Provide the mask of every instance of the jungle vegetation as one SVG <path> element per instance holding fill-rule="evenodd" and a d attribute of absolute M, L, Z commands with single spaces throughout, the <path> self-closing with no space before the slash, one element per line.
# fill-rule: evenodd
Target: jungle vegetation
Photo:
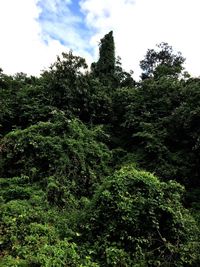
<path fill-rule="evenodd" d="M 142 71 L 140 81 L 135 81 L 132 77 L 132 73 L 123 69 L 120 57 L 116 56 L 112 30 L 100 40 L 98 61 L 93 63 L 89 69 L 84 58 L 74 55 L 72 51 L 62 54 L 40 77 L 28 76 L 23 73 L 8 75 L 0 70 L 0 191 L 0 221 L 1 245 L 0 267 L 66 267 L 149 267 L 200 267 L 199 225 L 200 221 L 200 78 L 194 78 L 184 70 L 184 57 L 175 51 L 166 43 L 161 43 L 154 49 L 149 49 L 140 63 Z"/>

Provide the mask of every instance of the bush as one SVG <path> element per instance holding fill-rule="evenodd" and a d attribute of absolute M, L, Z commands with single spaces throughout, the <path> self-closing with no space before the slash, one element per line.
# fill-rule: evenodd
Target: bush
<path fill-rule="evenodd" d="M 102 266 L 106 266 L 106 256 L 114 260 L 113 262 L 119 262 L 123 258 L 120 253 L 127 254 L 127 260 L 131 259 L 132 263 L 128 266 L 165 266 L 192 266 L 197 257 L 198 245 L 196 236 L 198 231 L 194 220 L 186 209 L 181 205 L 181 196 L 184 190 L 182 186 L 176 182 L 172 181 L 167 183 L 161 182 L 153 175 L 143 171 L 139 171 L 129 165 L 116 172 L 112 176 L 105 180 L 95 194 L 86 211 L 86 220 L 82 226 L 85 237 L 95 249 L 97 257 L 102 260 Z M 114 249 L 108 250 L 109 247 L 114 247 Z M 115 252 L 119 250 L 120 254 Z M 110 264 L 115 267 L 114 263 Z"/>
<path fill-rule="evenodd" d="M 91 193 L 96 183 L 100 182 L 101 178 L 109 173 L 108 164 L 111 158 L 111 154 L 105 144 L 98 142 L 99 136 L 102 132 L 101 128 L 89 129 L 77 119 L 69 120 L 65 117 L 63 113 L 57 114 L 56 112 L 54 119 L 50 122 L 41 122 L 26 129 L 22 130 L 16 130 L 8 134 L 1 140 L 2 162 L 0 173 L 2 177 L 9 177 L 25 175 L 30 177 L 32 182 L 42 181 L 45 177 L 52 176 L 59 177 L 57 183 L 61 185 L 65 185 L 69 186 L 71 182 L 75 184 L 74 189 L 76 194 L 87 195 Z"/>

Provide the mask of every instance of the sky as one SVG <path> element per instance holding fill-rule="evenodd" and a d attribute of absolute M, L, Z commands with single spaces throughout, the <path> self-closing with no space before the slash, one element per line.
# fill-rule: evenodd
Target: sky
<path fill-rule="evenodd" d="M 186 59 L 185 68 L 192 76 L 200 76 L 200 41 L 199 34 L 200 18 L 199 14 L 200 10 L 200 0 L 0 0 L 0 66 L 6 74 L 14 74 L 19 72 L 23 72 L 29 75 L 39 75 L 42 71 L 46 69 L 56 60 L 56 56 L 71 49 L 74 54 L 85 58 L 89 65 L 94 61 L 98 61 L 98 45 L 101 38 L 112 29 L 114 34 L 116 51 L 116 55 L 121 57 L 123 66 L 126 71 L 133 70 L 136 80 L 141 73 L 139 63 L 145 56 L 147 49 L 155 48 L 156 44 L 163 42 L 167 42 L 176 51 L 180 51 Z"/>

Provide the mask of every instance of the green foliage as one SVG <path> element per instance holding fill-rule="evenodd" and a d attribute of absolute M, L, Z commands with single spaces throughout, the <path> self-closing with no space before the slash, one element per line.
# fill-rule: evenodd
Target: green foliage
<path fill-rule="evenodd" d="M 1 169 L 1 177 L 11 177 L 23 174 L 29 176 L 34 181 L 40 181 L 46 177 L 54 175 L 57 180 L 56 184 L 51 183 L 47 185 L 49 192 L 59 193 L 56 188 L 58 186 L 60 191 L 62 191 L 59 184 L 67 186 L 73 185 L 75 192 L 88 195 L 90 193 L 94 185 L 100 181 L 109 171 L 108 164 L 111 155 L 106 146 L 102 142 L 97 142 L 100 132 L 97 128 L 93 130 L 88 129 L 86 126 L 76 119 L 72 120 L 68 120 L 64 115 L 55 113 L 55 119 L 50 122 L 41 122 L 26 129 L 22 130 L 16 130 L 8 134 L 2 139 L 1 144 L 2 153 L 3 157 Z M 8 168 L 12 163 L 12 169 Z"/>
<path fill-rule="evenodd" d="M 16 100 L 16 96 L 17 92 L 13 85 L 13 79 L 7 75 L 1 74 L 0 77 L 0 129 L 1 131 L 0 138 L 4 132 L 7 132 L 11 130 L 15 120 L 16 115 L 15 112 Z"/>
<path fill-rule="evenodd" d="M 91 87 L 93 91 L 90 96 L 88 106 L 88 111 L 90 118 L 90 122 L 92 123 L 99 124 L 103 124 L 107 123 L 112 120 L 111 119 L 113 115 L 113 110 L 112 105 L 113 105 L 111 96 L 109 92 L 109 88 L 105 86 L 103 86 L 99 83 L 97 81 L 93 81 L 91 85 Z"/>
<path fill-rule="evenodd" d="M 85 237 L 95 248 L 100 261 L 102 260 L 102 266 L 142 266 L 162 266 L 186 266 L 191 266 L 195 263 L 198 249 L 197 228 L 194 220 L 188 212 L 181 204 L 181 196 L 183 192 L 183 187 L 177 183 L 173 181 L 167 183 L 161 182 L 152 174 L 137 170 L 129 165 L 116 172 L 110 177 L 106 179 L 96 192 L 91 202 L 86 210 L 86 218 L 82 226 L 85 232 Z M 108 265 L 104 264 L 106 260 Z"/>
<path fill-rule="evenodd" d="M 99 78 L 103 84 L 107 85 L 111 85 L 112 84 L 115 70 L 115 50 L 114 43 L 113 32 L 111 31 L 102 38 L 100 42 L 99 51 L 99 59 L 97 63 L 92 63 L 91 68 L 94 75 L 94 76 Z"/>
<path fill-rule="evenodd" d="M 116 60 L 115 67 L 114 80 L 115 80 L 114 84 L 116 88 L 117 87 L 121 88 L 126 87 L 133 88 L 136 84 L 132 77 L 133 71 L 127 72 L 122 68 L 121 58 L 118 56 Z"/>
<path fill-rule="evenodd" d="M 135 159 L 139 164 L 143 168 L 156 173 L 160 177 L 166 180 L 171 179 L 175 179 L 188 187 L 192 187 L 199 186 L 198 157 L 198 144 L 199 128 L 198 119 L 199 113 L 198 109 L 199 95 L 199 79 L 185 81 L 170 77 L 163 77 L 158 80 L 152 79 L 147 79 L 141 82 L 140 86 L 132 89 L 126 88 L 118 89 L 114 95 L 115 111 L 115 137 L 118 143 L 130 152 L 134 153 Z M 123 138 L 118 137 L 118 131 Z"/>
<path fill-rule="evenodd" d="M 115 59 L 115 47 L 113 33 L 109 32 L 101 39 L 99 47 L 99 60 L 92 64 L 90 72 L 84 59 L 71 53 L 64 53 L 38 78 L 21 73 L 12 76 L 6 75 L 0 68 L 0 178 L 0 223 L 1 245 L 0 266 L 62 267 L 67 266 L 87 267 L 110 266 L 132 267 L 160 266 L 195 267 L 200 265 L 199 250 L 200 202 L 199 198 L 200 118 L 200 79 L 182 73 L 184 60 L 180 53 L 175 54 L 169 44 L 161 43 L 156 50 L 148 50 L 145 58 L 141 62 L 142 72 L 142 80 L 136 83 L 132 77 L 132 71 L 127 72 L 123 69 L 120 58 Z"/>
<path fill-rule="evenodd" d="M 29 177 L 25 176 L 21 176 L 23 177 L 5 178 L 1 178 L 0 182 L 1 190 L 1 195 L 4 201 L 8 202 L 7 201 L 19 199 L 23 200 L 24 199 L 30 199 L 33 193 L 33 188 L 29 180 Z"/>
<path fill-rule="evenodd" d="M 39 79 L 35 77 L 27 77 L 26 74 L 19 73 L 14 76 L 10 76 L 3 74 L 0 75 L 0 125 L 1 135 L 5 134 L 15 128 L 20 127 L 25 127 L 41 119 L 42 121 L 47 116 L 49 108 L 45 106 L 46 104 L 43 88 L 40 84 Z"/>
<path fill-rule="evenodd" d="M 83 70 L 87 68 L 87 64 L 83 58 L 73 55 L 72 50 L 68 53 L 62 53 L 62 58 L 58 57 L 56 62 L 50 66 L 49 71 L 45 71 L 42 75 L 42 84 L 44 85 L 45 91 L 48 96 L 49 100 L 49 104 L 55 106 L 60 109 L 74 113 L 78 112 L 77 108 L 81 108 L 76 106 L 76 104 L 80 94 L 85 91 L 85 83 L 84 79 Z"/>
<path fill-rule="evenodd" d="M 132 77 L 133 72 L 131 70 L 130 73 L 123 70 L 120 57 L 115 58 L 115 47 L 113 35 L 113 32 L 111 31 L 102 38 L 99 45 L 99 58 L 97 62 L 93 62 L 91 66 L 91 69 L 92 77 L 98 78 L 102 84 L 108 86 L 112 88 L 119 87 L 124 87 L 128 86 L 130 87 L 134 87 L 135 83 L 135 82 Z"/>
<path fill-rule="evenodd" d="M 198 189 L 200 185 L 199 174 L 199 155 L 200 150 L 199 141 L 200 127 L 199 123 L 200 115 L 200 111 L 199 107 L 200 103 L 200 79 L 190 79 L 185 82 L 182 92 L 182 100 L 180 104 L 174 111 L 169 120 L 170 125 L 169 130 L 168 139 L 171 139 L 170 146 L 178 150 L 176 154 L 177 161 L 179 165 L 179 172 L 177 176 L 183 177 L 186 184 L 194 188 L 198 187 Z"/>
<path fill-rule="evenodd" d="M 170 46 L 166 43 L 162 43 L 158 45 L 157 44 L 158 50 L 158 51 L 151 49 L 148 50 L 144 60 L 140 61 L 140 66 L 144 72 L 143 74 L 142 72 L 142 78 L 145 79 L 151 77 L 159 78 L 163 76 L 176 76 L 180 74 L 183 69 L 183 64 L 185 60 L 179 51 L 177 54 L 174 54 L 172 47 Z"/>
<path fill-rule="evenodd" d="M 1 206 L 1 233 L 3 233 L 3 240 L 2 238 L 1 243 L 3 254 L 3 258 L 0 266 L 44 266 L 48 267 L 59 266 L 86 266 L 99 266 L 91 261 L 89 256 L 80 255 L 76 244 L 66 239 L 60 240 L 59 233 L 55 226 L 57 224 L 52 225 L 50 218 L 53 214 L 49 211 L 39 206 L 32 205 L 26 201 L 11 201 Z"/>
<path fill-rule="evenodd" d="M 24 86 L 18 91 L 17 96 L 18 114 L 18 119 L 17 124 L 20 125 L 20 128 L 25 128 L 40 121 L 46 121 L 51 118 L 51 113 L 55 108 L 51 106 L 50 105 L 48 98 L 48 96 L 45 91 L 43 85 L 39 84 L 35 85 L 29 85 L 29 84 Z"/>

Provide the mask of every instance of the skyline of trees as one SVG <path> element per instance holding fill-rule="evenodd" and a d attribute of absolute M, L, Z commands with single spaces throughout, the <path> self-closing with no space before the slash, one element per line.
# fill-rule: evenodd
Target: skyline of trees
<path fill-rule="evenodd" d="M 115 49 L 113 32 L 109 32 L 100 41 L 98 61 L 93 63 L 89 72 L 85 59 L 74 55 L 72 51 L 62 54 L 39 78 L 20 73 L 13 76 L 0 73 L 0 186 L 0 215 L 1 251 L 0 266 L 39 267 L 60 267 L 64 266 L 81 267 L 160 267 L 196 267 L 200 265 L 199 253 L 200 249 L 200 168 L 200 78 L 193 78 L 184 72 L 184 58 L 165 43 L 161 43 L 157 49 L 149 49 L 141 63 L 142 71 L 141 80 L 136 82 L 132 77 L 132 72 L 126 72 L 123 68 L 120 58 L 115 55 Z"/>

